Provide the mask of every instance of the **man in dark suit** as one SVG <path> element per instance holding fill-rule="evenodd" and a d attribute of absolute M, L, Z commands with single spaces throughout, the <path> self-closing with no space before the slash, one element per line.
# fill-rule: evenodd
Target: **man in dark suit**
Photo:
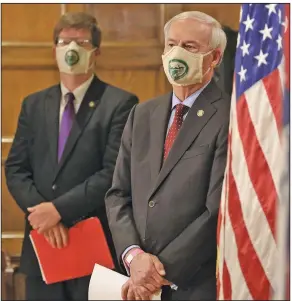
<path fill-rule="evenodd" d="M 61 83 L 26 97 L 23 102 L 16 133 L 6 164 L 6 174 L 8 188 L 19 206 L 25 212 L 26 222 L 25 235 L 23 245 L 20 270 L 26 274 L 26 292 L 27 300 L 87 300 L 88 293 L 89 277 L 48 285 L 43 282 L 36 256 L 29 238 L 29 233 L 33 228 L 44 234 L 52 246 L 60 248 L 68 244 L 68 228 L 79 221 L 96 215 L 101 221 L 114 258 L 115 254 L 105 212 L 104 195 L 110 187 L 123 129 L 131 109 L 138 101 L 136 96 L 103 82 L 94 75 L 95 58 L 99 55 L 101 34 L 94 17 L 84 13 L 68 13 L 61 17 L 55 28 L 54 34 L 56 59 L 60 72 Z"/>
<path fill-rule="evenodd" d="M 173 88 L 173 92 L 136 106 L 132 110 L 124 130 L 111 188 L 106 195 L 107 214 L 118 258 L 131 277 L 122 289 L 123 300 L 147 300 L 162 287 L 162 298 L 166 300 L 216 300 L 216 232 L 218 211 L 226 161 L 230 100 L 216 85 L 212 78 L 215 66 L 220 62 L 226 45 L 226 37 L 219 23 L 208 15 L 198 12 L 185 12 L 171 19 L 165 26 L 165 50 L 162 57 L 165 72 Z"/>

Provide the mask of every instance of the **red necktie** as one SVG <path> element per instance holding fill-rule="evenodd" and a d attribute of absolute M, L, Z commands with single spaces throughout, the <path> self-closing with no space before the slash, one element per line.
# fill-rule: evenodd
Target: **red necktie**
<path fill-rule="evenodd" d="M 190 108 L 182 104 L 177 104 L 176 107 L 175 116 L 172 124 L 169 130 L 165 141 L 164 148 L 164 160 L 166 159 L 173 144 L 181 127 L 183 123 L 183 117 L 184 115 L 188 110 Z"/>

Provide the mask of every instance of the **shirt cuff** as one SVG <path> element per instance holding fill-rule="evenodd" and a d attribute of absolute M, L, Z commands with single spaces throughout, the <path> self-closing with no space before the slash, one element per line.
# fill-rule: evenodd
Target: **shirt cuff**
<path fill-rule="evenodd" d="M 171 289 L 176 291 L 178 288 L 178 286 L 174 284 L 172 284 L 171 287 Z"/>
<path fill-rule="evenodd" d="M 141 249 L 140 246 L 136 245 L 132 245 L 130 246 L 124 251 L 122 255 L 122 259 L 123 263 L 128 275 L 130 276 L 130 273 L 129 268 L 126 262 L 125 261 L 125 257 L 127 253 L 131 250 L 135 248 L 137 248 Z M 178 288 L 178 286 L 174 284 L 172 284 L 171 287 L 172 290 L 177 290 Z"/>
<path fill-rule="evenodd" d="M 124 251 L 122 255 L 122 259 L 123 263 L 128 275 L 130 275 L 129 267 L 128 266 L 126 262 L 125 261 L 125 257 L 126 255 L 131 249 L 138 248 L 140 249 L 140 246 L 136 245 L 132 245 L 130 246 Z"/>

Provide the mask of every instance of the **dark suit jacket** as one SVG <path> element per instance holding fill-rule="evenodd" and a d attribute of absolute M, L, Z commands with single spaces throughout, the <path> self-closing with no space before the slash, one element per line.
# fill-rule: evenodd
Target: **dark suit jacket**
<path fill-rule="evenodd" d="M 223 27 L 225 33 L 227 37 L 227 43 L 226 48 L 223 55 L 223 59 L 221 63 L 218 68 L 215 69 L 215 71 L 214 78 L 218 86 L 225 92 L 229 95 L 231 96 L 232 92 L 233 80 L 235 64 L 236 48 L 238 32 L 231 29 L 231 28 L 227 27 Z"/>
<path fill-rule="evenodd" d="M 166 278 L 179 287 L 178 293 L 185 293 L 174 298 L 191 300 L 208 298 L 215 301 L 216 295 L 215 269 L 216 265 L 216 236 L 217 218 L 226 161 L 230 100 L 212 81 L 199 96 L 190 110 L 167 158 L 162 166 L 162 160 L 164 144 L 171 106 L 171 94 L 137 105 L 132 110 L 124 130 L 123 136 L 114 174 L 112 186 L 106 196 L 107 215 L 118 257 L 120 258 L 125 249 L 132 245 L 140 245 L 145 251 L 158 256 L 166 268 Z M 198 110 L 203 110 L 204 114 L 200 118 L 197 114 Z"/>
<path fill-rule="evenodd" d="M 60 86 L 56 85 L 44 90 L 28 96 L 23 102 L 16 134 L 5 165 L 7 184 L 10 192 L 19 206 L 28 217 L 27 207 L 33 206 L 45 201 L 52 201 L 61 215 L 63 224 L 70 227 L 78 221 L 93 216 L 99 217 L 102 223 L 110 245 L 113 249 L 105 212 L 104 197 L 106 192 L 111 186 L 112 176 L 120 143 L 122 132 L 131 109 L 138 101 L 136 96 L 105 83 L 95 77 L 85 95 L 78 112 L 66 145 L 60 163 L 57 162 L 57 156 L 59 125 L 59 116 L 61 93 Z M 25 237 L 23 245 L 21 263 L 21 271 L 29 275 L 40 275 L 40 270 L 28 235 L 31 229 L 26 219 Z M 95 104 L 94 108 L 88 105 L 92 100 Z"/>

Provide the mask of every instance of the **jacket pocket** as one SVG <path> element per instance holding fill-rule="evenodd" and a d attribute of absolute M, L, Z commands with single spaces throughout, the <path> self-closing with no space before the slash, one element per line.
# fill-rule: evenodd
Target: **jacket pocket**
<path fill-rule="evenodd" d="M 184 157 L 183 155 L 182 159 L 186 159 L 191 158 L 195 156 L 197 156 L 207 152 L 209 149 L 209 145 L 205 144 L 206 145 L 200 145 L 202 146 L 195 147 L 185 152 Z"/>

